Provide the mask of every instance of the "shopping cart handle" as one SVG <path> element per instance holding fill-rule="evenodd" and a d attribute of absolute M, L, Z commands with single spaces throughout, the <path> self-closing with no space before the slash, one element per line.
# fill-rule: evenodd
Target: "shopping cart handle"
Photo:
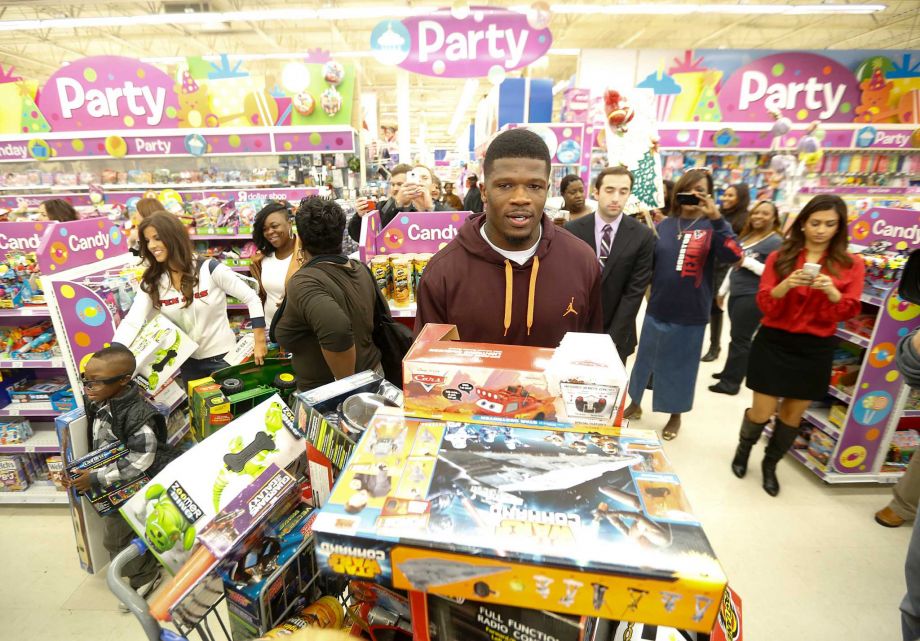
<path fill-rule="evenodd" d="M 124 567 L 133 560 L 143 555 L 146 551 L 146 545 L 139 539 L 135 539 L 132 543 L 113 558 L 107 570 L 106 581 L 110 590 L 129 610 L 140 622 L 149 641 L 161 641 L 161 637 L 170 641 L 175 641 L 174 638 L 162 637 L 159 623 L 150 615 L 146 601 L 139 595 L 121 575 Z"/>

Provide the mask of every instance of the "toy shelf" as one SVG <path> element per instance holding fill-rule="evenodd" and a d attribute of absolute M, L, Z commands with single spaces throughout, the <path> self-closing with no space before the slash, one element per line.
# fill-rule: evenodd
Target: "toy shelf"
<path fill-rule="evenodd" d="M 847 393 L 840 389 L 834 386 L 830 386 L 828 391 L 829 395 L 848 404 L 852 402 L 852 395 Z"/>
<path fill-rule="evenodd" d="M 52 418 L 62 414 L 60 410 L 48 409 L 22 408 L 19 404 L 10 404 L 0 409 L 0 417 L 14 417 L 37 418 Z"/>
<path fill-rule="evenodd" d="M 252 233 L 247 234 L 191 234 L 190 237 L 192 241 L 201 240 L 252 240 Z"/>
<path fill-rule="evenodd" d="M 417 304 L 413 302 L 406 307 L 398 307 L 393 305 L 391 300 L 389 304 L 391 314 L 393 318 L 415 318 L 417 315 Z"/>
<path fill-rule="evenodd" d="M 856 345 L 865 348 L 869 346 L 869 338 L 864 337 L 839 327 L 835 332 L 836 336 Z"/>
<path fill-rule="evenodd" d="M 57 504 L 68 504 L 68 492 L 57 490 L 53 484 L 37 483 L 29 487 L 27 490 L 19 492 L 0 492 L 0 504 L 38 504 L 42 505 Z"/>
<path fill-rule="evenodd" d="M 829 420 L 828 410 L 824 408 L 817 409 L 812 407 L 804 413 L 804 418 L 817 427 L 836 440 L 840 439 L 840 428 L 838 427 Z"/>
<path fill-rule="evenodd" d="M 23 318 L 30 317 L 47 318 L 51 316 L 47 306 L 36 306 L 34 307 L 26 307 L 7 309 L 0 309 L 0 318 Z"/>
<path fill-rule="evenodd" d="M 15 369 L 23 368 L 30 369 L 63 369 L 65 365 L 63 358 L 52 358 L 48 359 L 35 359 L 31 360 L 13 359 L 0 360 L 0 368 Z"/>
<path fill-rule="evenodd" d="M 60 446 L 58 442 L 57 436 L 54 430 L 42 430 L 40 429 L 35 431 L 34 435 L 29 439 L 21 443 L 17 444 L 0 445 L 0 455 L 7 454 L 17 454 L 40 453 L 56 454 L 60 452 Z"/>

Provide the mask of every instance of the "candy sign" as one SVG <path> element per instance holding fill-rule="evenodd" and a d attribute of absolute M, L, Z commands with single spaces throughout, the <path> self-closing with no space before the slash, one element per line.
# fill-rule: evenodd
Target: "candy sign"
<path fill-rule="evenodd" d="M 43 222 L 7 222 L 0 224 L 0 259 L 5 259 L 8 252 L 37 252 L 39 248 L 41 237 L 50 224 Z"/>
<path fill-rule="evenodd" d="M 106 130 L 143 129 L 156 127 L 171 128 L 178 126 L 177 116 L 179 105 L 172 78 L 157 68 L 137 60 L 115 56 L 99 56 L 81 59 L 61 68 L 50 77 L 39 96 L 38 105 L 41 111 L 50 121 L 54 131 Z"/>
<path fill-rule="evenodd" d="M 851 122 L 854 116 L 853 108 L 860 103 L 860 92 L 852 72 L 837 62 L 820 54 L 796 53 L 770 55 L 760 58 L 736 71 L 727 79 L 718 96 L 724 122 L 769 122 L 771 111 L 779 111 L 794 121 L 803 122 L 818 119 L 827 122 Z"/>
<path fill-rule="evenodd" d="M 411 72 L 433 76 L 462 78 L 487 76 L 495 68 L 505 71 L 521 68 L 535 61 L 547 53 L 552 43 L 551 32 L 544 26 L 545 20 L 501 8 L 471 7 L 465 17 L 445 7 L 427 15 L 414 16 L 401 21 L 388 20 L 378 24 L 371 34 L 371 47 L 378 59 L 385 64 L 395 64 Z"/>
<path fill-rule="evenodd" d="M 100 261 L 104 259 L 123 254 L 128 252 L 127 241 L 120 227 L 107 219 L 100 217 L 54 224 L 46 229 L 41 239 L 38 251 L 39 266 L 43 274 L 51 274 Z"/>

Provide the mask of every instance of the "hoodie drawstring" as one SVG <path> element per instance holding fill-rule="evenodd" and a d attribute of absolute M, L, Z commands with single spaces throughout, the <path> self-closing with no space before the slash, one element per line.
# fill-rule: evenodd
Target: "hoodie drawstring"
<path fill-rule="evenodd" d="M 509 259 L 505 259 L 505 283 L 506 287 L 505 296 L 504 327 L 504 336 L 507 336 L 511 324 L 512 316 L 513 288 L 513 268 Z M 535 299 L 535 291 L 539 268 L 539 258 L 534 256 L 529 287 L 527 315 L 527 335 L 530 336 L 533 322 Z"/>

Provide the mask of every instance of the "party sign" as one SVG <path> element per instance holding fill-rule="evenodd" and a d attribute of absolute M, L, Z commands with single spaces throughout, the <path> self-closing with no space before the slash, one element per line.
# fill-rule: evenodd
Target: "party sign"
<path fill-rule="evenodd" d="M 548 28 L 548 15 L 538 10 L 525 14 L 501 8 L 476 6 L 461 10 L 443 8 L 428 14 L 409 17 L 403 21 L 387 20 L 378 24 L 371 34 L 371 47 L 378 59 L 385 64 L 394 64 L 408 71 L 425 75 L 456 78 L 482 77 L 486 76 L 503 78 L 503 72 L 527 66 L 547 53 L 552 45 L 552 36 Z"/>
<path fill-rule="evenodd" d="M 143 129 L 157 127 L 170 128 L 178 126 L 177 118 L 179 103 L 172 78 L 164 72 L 149 64 L 130 58 L 115 56 L 97 56 L 77 60 L 55 72 L 46 83 L 39 96 L 38 105 L 43 115 L 50 120 L 53 131 L 105 130 Z"/>
<path fill-rule="evenodd" d="M 39 242 L 38 255 L 39 266 L 43 274 L 52 274 L 127 253 L 128 244 L 123 232 L 119 226 L 106 218 L 99 217 L 49 225 Z"/>

